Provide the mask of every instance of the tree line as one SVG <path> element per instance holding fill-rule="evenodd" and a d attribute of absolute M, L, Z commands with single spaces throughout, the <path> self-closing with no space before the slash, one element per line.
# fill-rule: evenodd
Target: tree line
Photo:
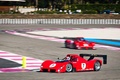
<path fill-rule="evenodd" d="M 0 1 L 0 5 L 3 6 L 14 6 L 12 5 L 19 6 L 33 6 L 38 8 L 42 8 L 55 9 L 63 9 L 71 7 L 70 6 L 75 4 L 76 5 L 78 4 L 85 5 L 89 4 L 87 5 L 92 4 L 120 4 L 120 0 L 26 0 L 26 2 L 17 2 L 7 1 L 9 2 L 5 1 Z"/>

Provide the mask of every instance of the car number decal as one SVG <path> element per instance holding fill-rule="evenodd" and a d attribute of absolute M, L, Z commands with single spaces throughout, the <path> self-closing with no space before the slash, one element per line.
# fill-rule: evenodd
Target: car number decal
<path fill-rule="evenodd" d="M 49 66 L 50 67 L 55 67 L 57 65 L 54 63 Z"/>
<path fill-rule="evenodd" d="M 86 67 L 86 63 L 81 63 L 82 70 L 83 69 L 87 68 Z"/>
<path fill-rule="evenodd" d="M 88 46 L 88 44 L 83 44 L 84 46 Z"/>

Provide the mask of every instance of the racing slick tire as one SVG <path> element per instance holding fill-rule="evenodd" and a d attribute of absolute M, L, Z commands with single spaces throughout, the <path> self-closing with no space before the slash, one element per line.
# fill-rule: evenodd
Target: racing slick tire
<path fill-rule="evenodd" d="M 101 65 L 99 61 L 96 61 L 94 65 L 94 71 L 99 71 L 101 69 Z"/>
<path fill-rule="evenodd" d="M 73 68 L 72 72 L 76 72 L 76 70 L 77 69 Z"/>
<path fill-rule="evenodd" d="M 72 72 L 73 70 L 73 66 L 71 64 L 67 64 L 66 67 L 66 72 Z"/>
<path fill-rule="evenodd" d="M 68 43 L 67 42 L 63 43 L 65 44 L 65 48 L 68 48 Z"/>
<path fill-rule="evenodd" d="M 70 49 L 75 49 L 76 47 L 77 46 L 73 43 L 71 44 L 70 45 Z"/>

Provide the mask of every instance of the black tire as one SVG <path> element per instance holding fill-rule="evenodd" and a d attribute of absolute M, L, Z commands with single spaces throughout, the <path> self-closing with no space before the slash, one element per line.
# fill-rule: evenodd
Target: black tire
<path fill-rule="evenodd" d="M 71 44 L 70 45 L 70 49 L 76 49 L 76 45 L 73 43 Z"/>
<path fill-rule="evenodd" d="M 94 65 L 94 71 L 99 71 L 101 69 L 101 65 L 99 61 L 96 61 Z"/>
<path fill-rule="evenodd" d="M 73 68 L 71 64 L 67 64 L 66 67 L 66 72 L 72 72 L 73 70 Z"/>
<path fill-rule="evenodd" d="M 68 48 L 68 46 L 67 42 L 63 43 L 65 44 L 65 48 Z"/>
<path fill-rule="evenodd" d="M 77 69 L 73 68 L 72 72 L 76 72 L 76 70 Z"/>

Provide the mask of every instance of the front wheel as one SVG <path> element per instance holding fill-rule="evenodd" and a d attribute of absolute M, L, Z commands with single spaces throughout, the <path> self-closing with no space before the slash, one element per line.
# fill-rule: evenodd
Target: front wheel
<path fill-rule="evenodd" d="M 65 48 L 68 48 L 68 43 L 67 42 L 63 43 L 65 44 Z"/>
<path fill-rule="evenodd" d="M 67 64 L 66 67 L 66 72 L 72 72 L 73 70 L 73 68 L 71 64 Z"/>
<path fill-rule="evenodd" d="M 73 43 L 70 44 L 70 49 L 76 49 L 76 45 Z"/>
<path fill-rule="evenodd" d="M 94 65 L 94 71 L 99 71 L 101 69 L 101 65 L 99 61 L 96 61 Z"/>

